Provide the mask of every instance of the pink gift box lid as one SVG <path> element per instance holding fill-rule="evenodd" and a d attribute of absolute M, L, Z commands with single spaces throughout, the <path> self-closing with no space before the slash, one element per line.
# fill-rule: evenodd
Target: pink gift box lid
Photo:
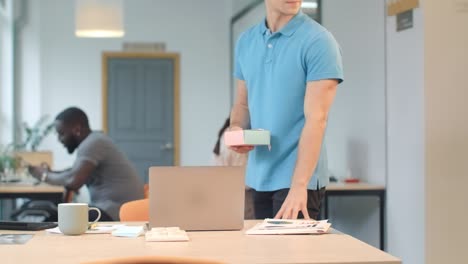
<path fill-rule="evenodd" d="M 244 145 L 244 135 L 243 130 L 236 130 L 232 131 L 226 131 L 224 134 L 224 141 L 225 145 L 229 146 L 233 146 Z"/>

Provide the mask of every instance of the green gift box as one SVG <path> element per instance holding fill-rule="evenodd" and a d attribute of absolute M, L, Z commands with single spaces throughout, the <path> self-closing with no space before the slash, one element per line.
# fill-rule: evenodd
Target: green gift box
<path fill-rule="evenodd" d="M 266 130 L 244 130 L 244 140 L 245 144 L 250 145 L 270 145 L 270 132 Z"/>

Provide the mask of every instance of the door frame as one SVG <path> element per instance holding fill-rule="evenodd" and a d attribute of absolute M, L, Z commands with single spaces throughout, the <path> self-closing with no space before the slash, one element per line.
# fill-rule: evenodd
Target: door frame
<path fill-rule="evenodd" d="M 108 60 L 114 58 L 123 58 L 154 59 L 172 59 L 174 63 L 173 73 L 174 71 L 173 102 L 174 125 L 173 129 L 174 147 L 173 155 L 174 165 L 178 166 L 180 162 L 180 118 L 179 105 L 180 97 L 179 93 L 180 85 L 180 55 L 177 53 L 150 53 L 128 52 L 103 52 L 102 55 L 102 128 L 104 133 L 108 134 L 108 64 Z"/>

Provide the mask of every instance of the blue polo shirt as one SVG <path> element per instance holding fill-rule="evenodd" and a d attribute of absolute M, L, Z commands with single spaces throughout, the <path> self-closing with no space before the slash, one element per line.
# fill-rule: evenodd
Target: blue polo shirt
<path fill-rule="evenodd" d="M 258 191 L 273 191 L 290 187 L 297 157 L 299 139 L 305 122 L 304 109 L 304 101 L 307 82 L 326 79 L 337 79 L 340 83 L 343 79 L 342 60 L 339 46 L 330 32 L 300 11 L 296 16 L 289 21 L 281 30 L 272 34 L 266 26 L 266 20 L 244 32 L 240 37 L 236 46 L 235 67 L 234 77 L 246 82 L 250 115 L 250 122 L 251 128 L 259 128 L 269 130 L 271 134 L 271 150 L 266 147 L 257 147 L 249 153 L 246 175 L 246 184 Z M 307 188 L 314 190 L 326 186 L 329 181 L 326 147 L 323 142 L 318 163 Z"/>

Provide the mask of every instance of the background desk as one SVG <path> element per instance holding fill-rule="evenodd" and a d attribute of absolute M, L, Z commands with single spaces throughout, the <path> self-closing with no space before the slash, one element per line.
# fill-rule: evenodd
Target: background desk
<path fill-rule="evenodd" d="M 44 231 L 31 232 L 35 236 L 24 245 L 0 245 L 1 264 L 20 263 L 77 263 L 106 258 L 153 255 L 206 258 L 232 263 L 349 263 L 400 264 L 400 260 L 386 253 L 352 237 L 341 233 L 321 235 L 249 236 L 245 235 L 243 231 L 219 231 L 189 232 L 190 242 L 145 242 L 144 237 L 134 238 L 123 238 L 113 237 L 108 234 L 89 234 L 78 236 L 66 236 L 58 234 L 51 234 Z M 245 228 L 253 226 L 258 221 L 252 220 L 246 220 Z M 0 231 L 0 233 L 28 233 L 23 231 Z"/>
<path fill-rule="evenodd" d="M 377 196 L 379 199 L 379 225 L 380 249 L 384 250 L 384 244 L 385 238 L 384 234 L 385 224 L 385 186 L 372 184 L 362 183 L 330 183 L 326 188 L 326 193 L 324 199 L 324 218 L 328 220 L 329 202 L 329 197 L 334 196 Z"/>
<path fill-rule="evenodd" d="M 33 185 L 32 183 L 0 183 L 0 199 L 9 199 L 22 198 L 37 199 L 48 200 L 56 202 L 56 203 L 61 202 L 64 190 L 64 188 L 60 186 L 54 186 L 46 184 Z"/>

